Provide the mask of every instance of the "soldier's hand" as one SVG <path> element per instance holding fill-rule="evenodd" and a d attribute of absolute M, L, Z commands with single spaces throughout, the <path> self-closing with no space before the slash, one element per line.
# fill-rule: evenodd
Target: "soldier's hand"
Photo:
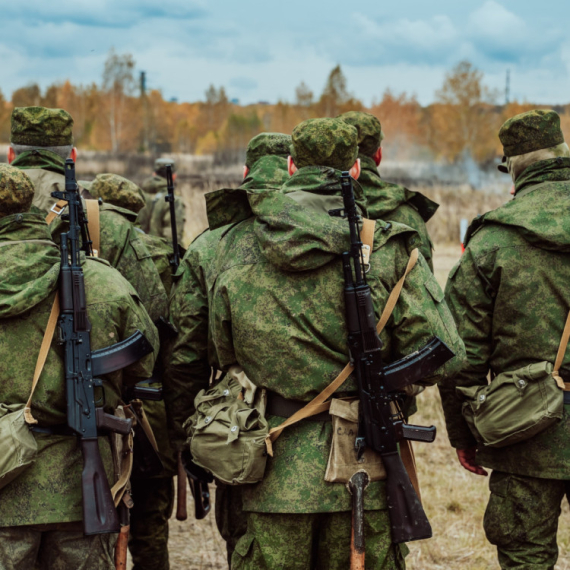
<path fill-rule="evenodd" d="M 477 465 L 475 460 L 476 452 L 476 447 L 473 447 L 465 449 L 456 449 L 457 454 L 460 464 L 467 470 L 473 473 L 484 476 L 488 475 L 487 471 L 478 465 Z"/>

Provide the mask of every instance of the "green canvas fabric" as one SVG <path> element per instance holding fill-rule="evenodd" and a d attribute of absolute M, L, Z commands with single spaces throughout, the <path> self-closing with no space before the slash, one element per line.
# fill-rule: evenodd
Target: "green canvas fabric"
<path fill-rule="evenodd" d="M 433 217 L 439 205 L 418 192 L 412 191 L 402 186 L 385 181 L 381 178 L 374 160 L 361 154 L 359 157 L 361 161 L 361 174 L 358 181 L 365 193 L 369 218 L 376 220 L 395 221 L 409 226 L 417 231 L 421 239 L 420 251 L 433 271 L 433 244 L 427 231 L 426 222 Z"/>
<path fill-rule="evenodd" d="M 0 164 L 0 218 L 15 213 L 27 212 L 31 208 L 34 193 L 34 189 L 31 181 L 23 172 L 16 168 L 6 164 Z"/>
<path fill-rule="evenodd" d="M 120 176 L 110 173 L 98 174 L 91 184 L 89 190 L 93 197 L 98 198 L 102 198 L 104 201 L 131 211 L 137 213 L 145 206 L 145 199 L 144 195 L 138 186 L 133 182 Z"/>
<path fill-rule="evenodd" d="M 343 275 L 340 255 L 348 246 L 348 224 L 318 211 L 304 210 L 312 221 L 294 230 L 290 217 L 301 205 L 290 198 L 291 210 L 282 211 L 287 195 L 282 195 L 275 212 L 262 203 L 276 199 L 276 193 L 250 194 L 252 209 L 264 212 L 263 219 L 249 219 L 230 228 L 222 238 L 218 247 L 217 273 L 211 297 L 210 327 L 218 361 L 223 370 L 234 364 L 241 365 L 252 382 L 286 398 L 308 403 L 333 380 L 348 361 L 343 303 Z M 331 422 L 302 422 L 284 432 L 274 445 L 275 456 L 268 459 L 266 476 L 260 484 L 243 487 L 244 509 L 249 511 L 291 513 L 350 511 L 350 497 L 342 485 L 324 483 L 324 476 L 332 434 Z M 457 355 L 431 378 L 425 379 L 428 384 L 452 374 L 463 365 L 464 350 L 441 292 L 422 256 L 408 277 L 399 301 L 381 337 L 387 363 L 419 349 L 436 335 L 447 343 Z M 396 224 L 377 223 L 369 279 L 378 318 L 392 288 L 403 273 L 418 234 L 409 228 Z M 304 191 L 328 197 L 333 194 L 330 170 L 311 168 L 299 170 L 286 186 L 289 193 Z M 382 509 L 386 499 L 378 483 L 372 483 L 367 490 L 367 509 Z M 327 220 L 340 230 L 336 241 L 321 231 Z M 351 377 L 340 390 L 338 396 L 357 393 L 354 381 Z M 270 428 L 283 420 L 269 416 Z"/>
<path fill-rule="evenodd" d="M 358 132 L 358 139 L 359 153 L 368 157 L 372 157 L 380 147 L 381 143 L 384 138 L 380 122 L 377 117 L 368 113 L 357 111 L 350 111 L 336 117 L 356 128 Z"/>
<path fill-rule="evenodd" d="M 476 444 L 461 413 L 462 400 L 456 392 L 455 387 L 486 386 L 489 370 L 494 374 L 511 371 L 542 361 L 554 362 L 570 303 L 570 292 L 567 285 L 570 274 L 570 219 L 565 206 L 570 200 L 570 159 L 562 159 L 557 169 L 548 161 L 536 165 L 531 166 L 523 176 L 528 176 L 529 185 L 519 189 L 514 199 L 503 206 L 476 219 L 469 228 L 466 252 L 450 274 L 446 289 L 447 300 L 467 349 L 468 363 L 452 381 L 440 385 L 448 433 L 452 445 L 457 448 L 466 448 Z M 527 441 L 499 449 L 478 448 L 478 460 L 482 465 L 501 471 L 525 476 L 555 479 L 570 479 L 570 419 L 566 408 L 562 421 Z M 569 368 L 567 355 L 562 368 Z"/>
<path fill-rule="evenodd" d="M 250 170 L 260 158 L 271 156 L 278 156 L 286 159 L 290 154 L 291 136 L 280 133 L 262 133 L 252 138 L 248 144 L 245 164 Z"/>
<path fill-rule="evenodd" d="M 553 110 L 532 110 L 515 116 L 507 120 L 501 127 L 498 135 L 503 147 L 504 155 L 508 157 L 520 155 L 546 148 L 553 147 L 564 142 L 564 137 L 560 125 L 560 116 Z"/>
<path fill-rule="evenodd" d="M 64 161 L 59 155 L 51 151 L 43 149 L 26 151 L 18 155 L 11 164 L 13 166 L 23 170 L 36 169 L 40 169 L 61 174 L 64 174 Z"/>
<path fill-rule="evenodd" d="M 50 109 L 38 106 L 18 107 L 13 110 L 11 117 L 11 135 L 10 142 L 14 144 L 45 147 L 52 146 L 65 146 L 73 144 L 73 119 L 69 113 L 62 109 Z"/>
<path fill-rule="evenodd" d="M 36 361 L 54 299 L 59 269 L 59 251 L 50 238 L 50 234 L 41 214 L 17 214 L 0 220 L 0 244 L 24 240 L 26 242 L 0 246 L 0 278 L 3 285 L 0 294 L 0 401 L 7 405 L 27 402 Z M 38 447 L 37 461 L 18 478 L 0 491 L 0 527 L 69 522 L 82 520 L 81 487 L 82 455 L 76 437 L 35 434 Z M 157 333 L 133 288 L 105 261 L 91 258 L 83 261 L 88 316 L 92 326 L 91 339 L 93 351 L 121 341 L 140 329 L 157 351 L 158 347 Z M 55 336 L 32 401 L 32 413 L 42 427 L 66 423 L 66 405 L 63 370 L 62 352 Z M 121 399 L 121 387 L 149 377 L 154 365 L 155 353 L 128 367 L 104 377 L 104 408 L 111 414 Z M 98 441 L 109 481 L 114 482 L 109 437 L 101 436 Z M 31 358 L 21 358 L 24 343 L 30 353 Z"/>

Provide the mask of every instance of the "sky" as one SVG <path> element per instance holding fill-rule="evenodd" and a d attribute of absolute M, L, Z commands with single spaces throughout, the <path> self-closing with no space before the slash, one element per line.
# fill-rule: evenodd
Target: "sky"
<path fill-rule="evenodd" d="M 146 71 L 148 88 L 161 90 L 165 98 L 186 101 L 202 100 L 208 85 L 224 86 L 229 96 L 243 103 L 295 101 L 295 88 L 302 80 L 319 96 L 331 69 L 339 63 L 347 77 L 349 91 L 368 104 L 380 99 L 386 89 L 415 95 L 422 104 L 431 103 L 448 70 L 465 58 L 483 72 L 486 84 L 500 93 L 499 101 L 503 103 L 507 68 L 511 78 L 511 99 L 546 104 L 570 103 L 570 2 L 566 0 L 409 0 L 290 0 L 284 3 L 273 0 L 55 0 L 0 0 L 0 89 L 8 98 L 16 88 L 36 82 L 42 87 L 69 79 L 75 84 L 100 83 L 104 62 L 110 49 L 134 55 L 137 71 Z"/>

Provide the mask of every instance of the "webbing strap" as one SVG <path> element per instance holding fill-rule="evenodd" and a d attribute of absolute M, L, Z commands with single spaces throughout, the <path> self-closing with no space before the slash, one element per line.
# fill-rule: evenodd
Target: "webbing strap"
<path fill-rule="evenodd" d="M 566 321 L 554 365 L 553 376 L 558 386 L 565 391 L 570 391 L 570 383 L 565 383 L 559 374 L 559 373 L 564 357 L 570 338 L 570 313 L 569 311 Z"/>
<path fill-rule="evenodd" d="M 46 222 L 49 226 L 53 220 L 60 215 L 67 205 L 67 200 L 60 200 L 54 204 L 51 208 L 45 219 Z"/>
<path fill-rule="evenodd" d="M 334 380 L 320 393 L 310 402 L 291 416 L 283 423 L 271 429 L 265 439 L 268 454 L 273 456 L 272 443 L 280 436 L 284 429 L 308 417 L 325 411 L 330 408 L 330 401 L 326 401 L 343 384 L 355 368 L 349 362 Z M 416 264 L 418 257 L 419 249 L 414 249 L 411 255 L 404 273 L 392 291 L 377 326 L 378 335 L 382 331 L 388 320 L 396 304 L 399 297 L 405 280 L 407 276 Z"/>
<path fill-rule="evenodd" d="M 24 415 L 26 423 L 30 425 L 39 423 L 33 416 L 31 410 L 31 403 L 34 392 L 44 367 L 51 344 L 59 314 L 59 293 L 56 294 L 42 342 L 39 353 L 33 378 L 32 386 L 30 394 L 24 410 Z"/>
<path fill-rule="evenodd" d="M 88 226 L 90 238 L 92 242 L 92 247 L 94 256 L 98 256 L 100 249 L 100 229 L 99 208 L 99 204 L 97 200 L 91 200 L 87 199 L 85 202 Z"/>

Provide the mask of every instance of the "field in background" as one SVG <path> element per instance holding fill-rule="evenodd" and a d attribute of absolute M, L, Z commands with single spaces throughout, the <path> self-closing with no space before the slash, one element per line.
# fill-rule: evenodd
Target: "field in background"
<path fill-rule="evenodd" d="M 419 424 L 436 425 L 438 432 L 436 442 L 430 445 L 415 445 L 424 506 L 434 529 L 434 539 L 409 544 L 410 552 L 407 563 L 408 570 L 454 570 L 458 568 L 469 570 L 494 570 L 498 568 L 495 550 L 485 539 L 482 522 L 488 495 L 488 479 L 467 472 L 458 464 L 454 450 L 449 445 L 437 389 L 430 389 L 420 396 L 419 411 L 413 421 Z M 432 187 L 421 190 L 442 205 L 429 227 L 435 242 L 434 266 L 436 276 L 443 288 L 448 272 L 460 257 L 459 234 L 459 219 L 464 218 L 472 219 L 476 215 L 497 207 L 509 199 L 508 195 L 486 194 L 479 191 Z M 172 568 L 178 570 L 216 570 L 226 568 L 225 545 L 217 533 L 213 511 L 204 521 L 190 519 L 182 523 L 171 519 L 169 544 Z M 180 188 L 187 203 L 186 241 L 199 234 L 207 225 L 203 194 L 215 186 L 199 189 L 181 183 Z M 555 570 L 570 570 L 570 515 L 568 504 L 564 502 L 559 534 L 560 557 Z M 189 495 L 188 513 L 193 513 L 192 499 Z"/>

